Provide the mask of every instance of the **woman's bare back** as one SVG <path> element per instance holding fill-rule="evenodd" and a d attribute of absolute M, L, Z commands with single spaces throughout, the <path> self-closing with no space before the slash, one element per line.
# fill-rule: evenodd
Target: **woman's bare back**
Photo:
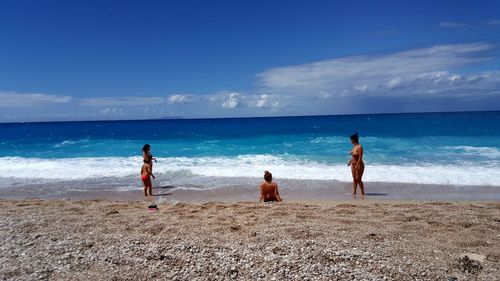
<path fill-rule="evenodd" d="M 269 201 L 281 201 L 281 199 L 278 191 L 278 187 L 276 183 L 272 182 L 263 182 L 260 186 L 261 197 L 261 201 L 263 200 L 264 202 Z"/>

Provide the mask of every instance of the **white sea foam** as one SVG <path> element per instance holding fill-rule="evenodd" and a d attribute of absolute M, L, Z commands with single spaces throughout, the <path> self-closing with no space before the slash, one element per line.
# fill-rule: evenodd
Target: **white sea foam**
<path fill-rule="evenodd" d="M 310 143 L 315 144 L 345 144 L 346 140 L 345 141 L 345 137 L 317 137 L 311 140 L 310 139 Z"/>
<path fill-rule="evenodd" d="M 492 147 L 485 147 L 463 146 L 447 146 L 446 149 L 450 151 L 456 151 L 460 153 L 472 156 L 477 156 L 484 157 L 492 159 L 500 159 L 500 149 Z"/>
<path fill-rule="evenodd" d="M 344 164 L 330 164 L 298 159 L 291 156 L 278 157 L 267 155 L 245 155 L 236 157 L 205 157 L 191 158 L 183 157 L 159 158 L 154 167 L 155 174 L 163 175 L 167 177 L 175 175 L 185 177 L 196 176 L 219 177 L 249 177 L 260 178 L 265 170 L 271 171 L 275 178 L 297 179 L 351 181 L 351 170 Z M 142 163 L 142 157 L 117 157 L 83 158 L 49 159 L 10 157 L 2 157 L 0 161 L 0 179 L 13 178 L 17 180 L 51 180 L 55 181 L 96 179 L 106 177 L 138 177 Z M 456 165 L 436 165 L 432 164 L 410 165 L 387 165 L 366 163 L 366 168 L 364 180 L 368 182 L 383 182 L 406 183 L 468 185 L 483 185 L 498 186 L 500 182 L 500 167 L 496 164 L 490 166 Z"/>
<path fill-rule="evenodd" d="M 74 141 L 66 140 L 62 142 L 55 145 L 53 146 L 57 148 L 66 146 L 71 145 L 77 143 Z"/>
<path fill-rule="evenodd" d="M 82 143 L 86 143 L 90 141 L 87 139 L 81 139 L 79 140 L 67 140 L 63 141 L 60 143 L 54 145 L 55 148 L 60 148 L 70 146 L 76 144 Z"/>

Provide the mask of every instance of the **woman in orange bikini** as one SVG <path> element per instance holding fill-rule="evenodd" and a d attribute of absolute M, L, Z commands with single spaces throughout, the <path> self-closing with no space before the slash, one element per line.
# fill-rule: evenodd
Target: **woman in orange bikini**
<path fill-rule="evenodd" d="M 150 144 L 145 144 L 142 149 L 143 155 L 143 159 L 144 161 L 148 161 L 151 167 L 151 175 L 154 180 L 155 178 L 155 176 L 153 174 L 153 161 L 157 162 L 156 161 L 156 160 L 151 153 L 151 148 Z"/>
<path fill-rule="evenodd" d="M 350 153 L 353 156 L 349 162 L 348 166 L 351 166 L 351 170 L 353 179 L 353 190 L 351 194 L 356 195 L 357 184 L 359 184 L 361 195 L 365 195 L 364 190 L 364 186 L 362 181 L 362 177 L 364 172 L 364 163 L 362 159 L 363 157 L 363 149 L 359 142 L 358 133 L 351 135 L 351 143 L 354 145 Z"/>

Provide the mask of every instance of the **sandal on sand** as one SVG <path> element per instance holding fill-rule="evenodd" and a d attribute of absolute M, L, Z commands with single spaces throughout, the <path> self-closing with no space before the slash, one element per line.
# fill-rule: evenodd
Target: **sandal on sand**
<path fill-rule="evenodd" d="M 152 204 L 148 206 L 148 211 L 157 211 L 158 209 L 157 205 L 156 204 Z"/>

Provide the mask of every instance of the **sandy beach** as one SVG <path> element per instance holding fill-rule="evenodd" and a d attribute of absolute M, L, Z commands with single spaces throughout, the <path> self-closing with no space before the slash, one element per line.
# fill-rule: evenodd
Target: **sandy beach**
<path fill-rule="evenodd" d="M 500 280 L 500 203 L 496 201 L 427 201 L 347 200 L 308 202 L 290 201 L 280 204 L 261 204 L 253 202 L 224 203 L 220 202 L 164 202 L 158 204 L 158 212 L 147 211 L 148 201 L 72 200 L 0 200 L 0 280 L 35 280 L 39 279 L 64 280 L 267 280 Z"/>

